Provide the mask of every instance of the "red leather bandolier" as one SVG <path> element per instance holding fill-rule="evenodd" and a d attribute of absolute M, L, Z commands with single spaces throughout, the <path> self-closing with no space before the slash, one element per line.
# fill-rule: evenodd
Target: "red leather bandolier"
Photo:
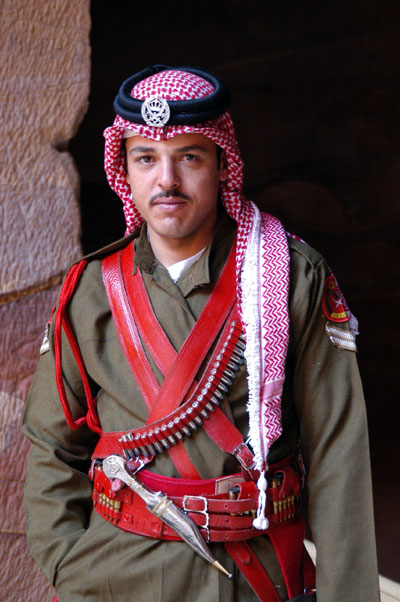
<path fill-rule="evenodd" d="M 219 401 L 231 383 L 232 370 L 242 354 L 244 343 L 241 337 L 241 325 L 236 306 L 234 246 L 213 291 L 195 325 L 178 354 L 174 349 L 154 314 L 139 270 L 132 274 L 134 243 L 102 259 L 103 279 L 120 342 L 138 387 L 149 410 L 149 416 L 143 428 L 131 431 L 102 433 L 81 354 L 72 330 L 65 317 L 65 309 L 87 262 L 81 262 L 72 267 L 63 286 L 55 322 L 55 346 L 56 380 L 67 421 L 71 428 L 77 428 L 84 422 L 101 436 L 94 452 L 91 474 L 94 481 L 93 502 L 98 513 L 121 529 L 145 536 L 169 540 L 181 540 L 176 533 L 147 510 L 142 499 L 128 488 L 109 481 L 102 470 L 102 459 L 113 453 L 126 457 L 128 466 L 135 467 L 138 459 L 146 464 L 157 454 L 167 450 L 181 478 L 176 479 L 141 470 L 137 477 L 152 490 L 160 490 L 188 513 L 206 540 L 223 542 L 225 547 L 261 602 L 279 602 L 279 597 L 271 581 L 246 540 L 256 536 L 267 534 L 275 548 L 289 596 L 293 597 L 313 588 L 314 574 L 303 547 L 304 523 L 297 515 L 302 476 L 295 455 L 269 467 L 266 515 L 269 520 L 269 528 L 263 532 L 251 526 L 257 506 L 258 492 L 255 480 L 258 475 L 252 468 L 253 457 L 241 434 L 219 407 Z M 198 428 L 204 428 L 209 436 L 224 452 L 234 454 L 241 466 L 241 472 L 216 479 L 202 480 L 188 457 L 182 440 Z M 76 420 L 72 417 L 62 381 L 61 327 L 65 331 L 81 373 L 88 406 L 87 416 Z M 142 340 L 164 377 L 161 387 L 157 382 L 146 356 Z M 199 382 L 194 379 L 214 343 L 213 351 Z M 307 584 L 303 577 L 304 561 L 307 565 Z"/>

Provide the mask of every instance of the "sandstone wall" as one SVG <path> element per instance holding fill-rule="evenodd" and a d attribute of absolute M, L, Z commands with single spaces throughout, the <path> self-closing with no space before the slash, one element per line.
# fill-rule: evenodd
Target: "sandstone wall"
<path fill-rule="evenodd" d="M 79 235 L 80 223 L 77 195 L 79 180 L 72 158 L 66 148 L 86 110 L 89 86 L 90 50 L 88 35 L 90 27 L 89 0 L 1 0 L 0 94 L 2 101 L 0 116 L 0 132 L 2 143 L 0 150 L 0 331 L 1 335 L 0 368 L 0 600 L 32 602 L 52 600 L 53 592 L 29 555 L 24 536 L 23 486 L 25 461 L 29 446 L 19 432 L 24 403 L 36 364 L 44 326 L 55 298 L 63 271 L 80 253 Z"/>

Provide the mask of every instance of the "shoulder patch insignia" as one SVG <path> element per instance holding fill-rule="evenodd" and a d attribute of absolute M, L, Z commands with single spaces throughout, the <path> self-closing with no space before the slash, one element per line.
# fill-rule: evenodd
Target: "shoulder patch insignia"
<path fill-rule="evenodd" d="M 324 288 L 322 299 L 322 308 L 325 315 L 330 321 L 340 323 L 349 321 L 349 318 L 345 308 L 345 303 L 344 298 L 333 275 L 331 275 L 326 278 Z"/>
<path fill-rule="evenodd" d="M 345 349 L 351 351 L 357 351 L 356 342 L 355 337 L 352 332 L 334 326 L 327 321 L 325 328 L 330 340 L 334 345 L 340 349 Z"/>

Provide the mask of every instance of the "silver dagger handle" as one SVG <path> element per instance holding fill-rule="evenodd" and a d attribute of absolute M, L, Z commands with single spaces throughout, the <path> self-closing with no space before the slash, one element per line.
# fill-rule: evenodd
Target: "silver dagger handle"
<path fill-rule="evenodd" d="M 122 457 L 115 455 L 111 455 L 103 460 L 103 470 L 106 475 L 109 479 L 114 479 L 118 478 L 127 485 L 133 490 L 138 493 L 140 492 L 138 490 L 144 487 L 135 477 L 129 474 L 125 466 L 125 462 Z"/>

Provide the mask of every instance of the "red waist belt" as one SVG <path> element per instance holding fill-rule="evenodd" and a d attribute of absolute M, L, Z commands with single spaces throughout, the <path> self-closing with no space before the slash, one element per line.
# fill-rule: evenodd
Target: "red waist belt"
<path fill-rule="evenodd" d="M 242 541 L 268 532 L 255 529 L 252 525 L 257 509 L 258 491 L 255 481 L 244 481 L 241 473 L 217 479 L 201 480 L 176 479 L 158 475 L 146 470 L 140 470 L 139 480 L 154 491 L 161 491 L 178 506 L 183 509 L 196 524 L 206 541 L 216 542 Z M 110 483 L 99 464 L 94 472 L 94 481 L 93 500 L 96 511 L 104 518 L 123 530 L 144 536 L 170 540 L 181 540 L 177 533 L 146 509 L 145 502 L 127 486 L 117 491 L 112 491 Z M 299 477 L 287 461 L 273 466 L 272 475 L 269 480 L 266 514 L 269 521 L 269 529 L 291 522 L 295 520 L 301 486 Z"/>

